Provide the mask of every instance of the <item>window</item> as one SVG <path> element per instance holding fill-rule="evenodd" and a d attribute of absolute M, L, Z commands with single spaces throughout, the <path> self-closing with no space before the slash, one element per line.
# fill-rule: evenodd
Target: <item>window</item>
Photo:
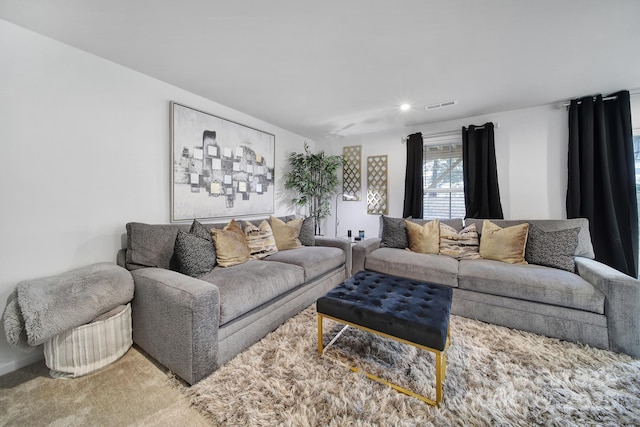
<path fill-rule="evenodd" d="M 462 144 L 459 136 L 454 136 L 447 139 L 439 138 L 425 138 L 423 161 L 423 186 L 424 190 L 423 203 L 423 218 L 464 218 L 466 212 L 465 208 L 463 175 Z"/>

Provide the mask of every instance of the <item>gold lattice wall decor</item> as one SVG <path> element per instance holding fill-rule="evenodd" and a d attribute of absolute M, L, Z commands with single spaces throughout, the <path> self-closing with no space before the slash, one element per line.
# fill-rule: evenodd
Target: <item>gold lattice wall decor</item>
<path fill-rule="evenodd" d="M 388 215 L 388 185 L 387 181 L 388 174 L 387 155 L 373 156 L 367 157 L 367 214 Z"/>
<path fill-rule="evenodd" d="M 357 201 L 361 201 L 361 146 L 351 146 L 343 148 L 343 155 L 344 159 L 343 168 L 343 194 L 354 196 L 356 199 L 348 199 L 343 196 L 344 201 L 350 200 Z"/>

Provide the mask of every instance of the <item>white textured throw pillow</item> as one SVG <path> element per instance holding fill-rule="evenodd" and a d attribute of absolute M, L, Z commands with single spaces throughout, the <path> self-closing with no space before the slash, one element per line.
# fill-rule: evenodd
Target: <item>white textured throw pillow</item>
<path fill-rule="evenodd" d="M 245 222 L 245 236 L 250 252 L 251 259 L 261 259 L 278 252 L 275 239 L 271 228 L 269 224 L 266 220 L 263 220 L 258 227 L 250 222 Z"/>

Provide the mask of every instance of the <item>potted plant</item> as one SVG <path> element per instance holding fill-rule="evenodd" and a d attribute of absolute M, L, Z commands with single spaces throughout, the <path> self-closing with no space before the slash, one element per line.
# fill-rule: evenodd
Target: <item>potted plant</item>
<path fill-rule="evenodd" d="M 315 235 L 321 235 L 321 220 L 330 215 L 331 211 L 331 197 L 338 193 L 338 187 L 340 183 L 337 176 L 337 170 L 343 163 L 343 155 L 326 156 L 323 150 L 318 153 L 310 153 L 308 143 L 304 142 L 304 153 L 298 153 L 294 152 L 289 155 L 288 160 L 291 169 L 285 176 L 285 188 L 296 192 L 300 195 L 292 199 L 293 204 L 304 207 L 308 207 L 310 214 L 314 219 Z"/>

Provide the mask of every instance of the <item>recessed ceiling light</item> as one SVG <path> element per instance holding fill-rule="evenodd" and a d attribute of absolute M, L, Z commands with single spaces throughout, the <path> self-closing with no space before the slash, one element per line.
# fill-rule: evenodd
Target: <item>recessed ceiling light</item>
<path fill-rule="evenodd" d="M 407 111 L 411 109 L 411 105 L 406 103 L 400 106 L 400 110 L 403 111 Z"/>

